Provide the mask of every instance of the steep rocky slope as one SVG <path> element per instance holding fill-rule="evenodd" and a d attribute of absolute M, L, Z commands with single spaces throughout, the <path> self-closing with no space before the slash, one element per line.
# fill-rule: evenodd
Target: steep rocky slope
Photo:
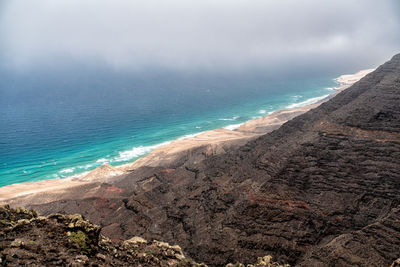
<path fill-rule="evenodd" d="M 180 244 L 185 252 L 194 259 L 215 266 L 238 261 L 249 263 L 256 257 L 270 254 L 284 262 L 300 266 L 388 266 L 400 256 L 400 57 L 396 54 L 392 59 L 351 87 L 324 104 L 286 123 L 277 130 L 219 156 L 210 157 L 199 163 L 178 162 L 167 168 L 139 168 L 126 175 L 118 177 L 108 184 L 93 184 L 72 192 L 66 192 L 60 201 L 30 206 L 45 214 L 56 212 L 83 213 L 87 218 L 103 227 L 102 233 L 114 240 L 125 239 L 139 235 L 147 239 L 155 239 Z M 45 194 L 37 197 L 45 198 Z"/>

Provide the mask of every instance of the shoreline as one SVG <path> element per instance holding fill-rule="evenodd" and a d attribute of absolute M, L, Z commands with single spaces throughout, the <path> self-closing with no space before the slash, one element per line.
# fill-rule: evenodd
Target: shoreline
<path fill-rule="evenodd" d="M 292 107 L 277 110 L 267 115 L 238 124 L 234 126 L 230 125 L 224 128 L 211 130 L 179 138 L 161 146 L 157 147 L 148 154 L 132 162 L 115 167 L 107 164 L 104 164 L 89 172 L 70 177 L 44 180 L 40 181 L 17 183 L 0 187 L 0 203 L 19 197 L 26 196 L 38 193 L 60 193 L 73 187 L 94 183 L 98 183 L 107 182 L 134 169 L 145 166 L 154 167 L 158 166 L 164 167 L 181 158 L 186 157 L 190 161 L 196 163 L 209 156 L 225 153 L 226 149 L 232 146 L 240 146 L 257 137 L 268 133 L 278 128 L 287 121 L 316 107 L 333 97 L 340 92 L 346 89 L 366 75 L 375 69 L 366 69 L 353 74 L 342 75 L 334 79 L 338 84 L 329 95 L 315 99 L 315 102 L 301 106 L 299 102 Z M 199 157 L 195 152 L 200 149 L 203 156 Z M 303 102 L 311 101 L 309 99 Z"/>

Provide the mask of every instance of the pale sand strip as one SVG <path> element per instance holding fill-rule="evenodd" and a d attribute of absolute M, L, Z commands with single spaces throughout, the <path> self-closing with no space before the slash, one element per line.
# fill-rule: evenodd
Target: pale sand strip
<path fill-rule="evenodd" d="M 286 109 L 281 109 L 270 114 L 247 122 L 243 124 L 238 128 L 234 130 L 222 129 L 211 130 L 186 139 L 176 140 L 164 146 L 157 148 L 147 155 L 130 164 L 127 164 L 119 167 L 115 167 L 106 164 L 99 167 L 82 177 L 73 177 L 61 179 L 44 180 L 37 182 L 29 182 L 21 183 L 5 186 L 0 188 L 0 203 L 11 199 L 36 193 L 61 194 L 65 191 L 77 186 L 81 186 L 96 182 L 109 182 L 115 177 L 123 174 L 130 170 L 138 168 L 142 166 L 167 166 L 181 157 L 191 155 L 192 151 L 202 147 L 207 155 L 212 155 L 224 153 L 226 148 L 232 146 L 236 146 L 244 144 L 251 139 L 279 128 L 285 122 L 316 107 L 326 101 L 339 92 L 349 87 L 366 75 L 375 69 L 368 69 L 349 75 L 343 75 L 335 79 L 339 85 L 333 93 L 328 97 L 315 103 L 301 107 Z M 53 198 L 49 197 L 49 201 Z"/>

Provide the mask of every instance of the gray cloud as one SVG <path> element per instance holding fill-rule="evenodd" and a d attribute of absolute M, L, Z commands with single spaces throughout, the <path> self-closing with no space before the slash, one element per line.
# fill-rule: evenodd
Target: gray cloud
<path fill-rule="evenodd" d="M 368 65 L 381 63 L 400 49 L 400 8 L 396 0 L 341 0 L 331 1 L 309 0 L 145 0 L 6 0 L 0 4 L 0 57 L 8 66 L 28 68 L 71 61 L 101 63 L 118 68 L 137 69 L 155 66 L 176 69 L 185 69 L 244 68 L 258 66 L 267 66 L 278 63 L 326 61 L 330 64 L 336 64 L 340 60 L 346 60 L 352 64 Z"/>

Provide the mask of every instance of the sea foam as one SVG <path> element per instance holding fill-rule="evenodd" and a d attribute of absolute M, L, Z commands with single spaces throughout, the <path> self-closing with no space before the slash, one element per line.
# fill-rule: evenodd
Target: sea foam
<path fill-rule="evenodd" d="M 67 168 L 65 169 L 62 170 L 58 172 L 62 174 L 68 173 L 71 173 L 76 169 L 74 168 Z"/>
<path fill-rule="evenodd" d="M 229 125 L 225 127 L 222 128 L 229 130 L 233 130 L 232 131 L 239 128 L 243 123 L 238 123 L 240 124 L 235 124 Z"/>
<path fill-rule="evenodd" d="M 325 95 L 324 96 L 311 98 L 304 101 L 298 103 L 294 103 L 287 106 L 286 108 L 295 108 L 305 106 L 311 104 L 313 104 L 329 96 L 329 94 Z"/>
<path fill-rule="evenodd" d="M 221 118 L 218 120 L 225 121 L 233 121 L 238 119 L 239 118 L 241 117 L 239 116 L 234 116 L 231 118 Z"/>
<path fill-rule="evenodd" d="M 130 150 L 119 152 L 119 156 L 115 157 L 112 161 L 113 162 L 120 162 L 132 160 L 132 159 L 137 158 L 146 154 L 157 148 L 168 144 L 172 142 L 170 141 L 165 141 L 167 142 L 160 143 L 155 145 L 134 147 Z"/>
<path fill-rule="evenodd" d="M 109 161 L 109 159 L 103 158 L 99 159 L 95 162 L 98 163 L 108 163 Z"/>

